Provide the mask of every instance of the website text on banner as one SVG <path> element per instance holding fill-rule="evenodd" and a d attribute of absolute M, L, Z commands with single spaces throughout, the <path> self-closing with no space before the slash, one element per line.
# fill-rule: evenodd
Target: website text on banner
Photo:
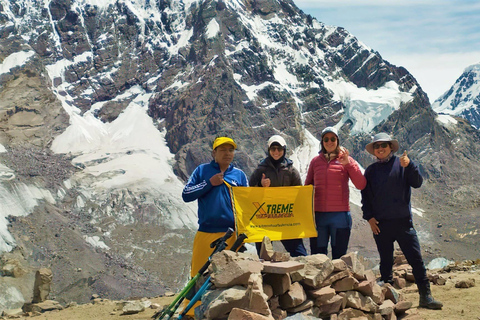
<path fill-rule="evenodd" d="M 295 186 L 270 188 L 256 187 L 231 187 L 233 209 L 235 216 L 236 230 L 237 234 L 245 233 L 248 237 L 247 242 L 261 242 L 264 236 L 268 237 L 273 241 L 300 238 L 316 237 L 317 235 L 315 224 L 313 204 L 313 186 Z"/>

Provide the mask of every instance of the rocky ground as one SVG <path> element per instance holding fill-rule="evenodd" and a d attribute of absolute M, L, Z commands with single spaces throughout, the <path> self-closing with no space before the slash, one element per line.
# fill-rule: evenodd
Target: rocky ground
<path fill-rule="evenodd" d="M 451 274 L 452 280 L 443 286 L 432 285 L 432 290 L 435 298 L 443 302 L 444 306 L 441 311 L 418 308 L 418 295 L 415 284 L 402 290 L 407 301 L 411 301 L 414 305 L 406 314 L 417 318 L 408 318 L 418 320 L 435 320 L 442 319 L 457 320 L 455 319 L 475 320 L 480 319 L 480 311 L 478 307 L 478 298 L 480 294 L 480 272 L 472 273 L 456 272 Z M 130 315 L 122 315 L 121 311 L 116 310 L 117 301 L 106 300 L 102 302 L 84 304 L 70 307 L 60 311 L 55 311 L 49 312 L 33 317 L 21 317 L 17 319 L 31 320 L 63 320 L 67 319 L 86 320 L 96 319 L 97 320 L 111 320 L 150 319 L 157 310 L 153 309 L 147 309 L 141 313 Z M 477 286 L 466 289 L 459 289 L 454 287 L 454 280 L 463 279 L 466 278 L 472 278 L 476 280 Z M 168 305 L 173 298 L 171 297 L 158 297 L 149 299 L 152 303 L 162 305 Z"/>
<path fill-rule="evenodd" d="M 477 268 L 465 268 L 461 266 L 447 271 L 439 271 L 439 273 L 447 282 L 443 285 L 432 285 L 432 293 L 435 298 L 443 302 L 444 306 L 442 310 L 429 310 L 418 307 L 418 292 L 415 284 L 409 284 L 404 288 L 400 290 L 403 296 L 403 300 L 412 302 L 412 308 L 404 315 L 397 318 L 399 319 L 410 320 L 436 320 L 441 319 L 458 320 L 462 319 L 475 320 L 480 319 L 480 310 L 478 307 L 478 298 L 480 294 L 480 270 Z M 133 314 L 123 314 L 120 306 L 123 306 L 122 302 L 99 298 L 93 299 L 91 303 L 83 304 L 79 305 L 73 304 L 60 311 L 52 311 L 32 316 L 17 316 L 16 319 L 57 320 L 69 319 L 84 320 L 107 320 L 150 319 L 160 308 L 169 304 L 174 298 L 174 296 L 162 296 L 164 297 L 145 298 L 141 299 L 148 302 L 153 307 L 147 308 L 141 312 Z M 461 280 L 470 280 L 477 284 L 472 287 L 468 288 L 457 288 L 456 285 Z M 296 314 L 295 319 L 318 319 L 316 318 L 303 317 L 299 318 Z M 10 317 L 3 316 L 0 319 L 10 319 Z"/>

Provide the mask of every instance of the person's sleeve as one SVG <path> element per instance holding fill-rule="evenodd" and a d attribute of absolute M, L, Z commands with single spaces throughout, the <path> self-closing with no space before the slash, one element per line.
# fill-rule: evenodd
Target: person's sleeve
<path fill-rule="evenodd" d="M 295 168 L 293 168 L 292 171 L 292 182 L 291 186 L 301 186 L 302 184 L 302 183 L 299 171 Z"/>
<path fill-rule="evenodd" d="M 249 180 L 249 185 L 253 187 L 261 186 L 261 170 L 257 167 L 252 174 Z"/>
<path fill-rule="evenodd" d="M 196 200 L 206 193 L 211 190 L 212 186 L 209 179 L 204 179 L 206 178 L 201 176 L 201 171 L 200 167 L 197 167 L 192 174 L 183 190 L 182 197 L 185 202 L 190 202 Z"/>
<path fill-rule="evenodd" d="M 367 184 L 365 176 L 362 173 L 358 164 L 353 158 L 349 157 L 349 164 L 348 164 L 344 166 L 347 171 L 350 178 L 355 187 L 360 190 L 363 190 Z"/>
<path fill-rule="evenodd" d="M 249 186 L 249 182 L 247 177 L 245 173 L 242 170 L 241 172 L 243 177 L 242 186 L 248 187 Z"/>
<path fill-rule="evenodd" d="M 305 180 L 305 184 L 303 185 L 314 185 L 314 161 L 315 157 L 310 163 L 308 168 L 307 175 Z"/>
<path fill-rule="evenodd" d="M 361 190 L 362 200 L 362 204 L 363 218 L 368 221 L 369 220 L 374 216 L 372 207 L 373 193 L 371 187 L 371 185 L 367 182 L 369 181 L 368 176 L 369 171 L 368 168 L 365 172 L 366 186 Z"/>
<path fill-rule="evenodd" d="M 408 185 L 409 185 L 414 188 L 420 188 L 423 182 L 423 178 L 419 171 L 419 169 L 417 165 L 412 161 L 411 160 L 409 164 L 405 169 L 405 174 L 407 181 Z"/>

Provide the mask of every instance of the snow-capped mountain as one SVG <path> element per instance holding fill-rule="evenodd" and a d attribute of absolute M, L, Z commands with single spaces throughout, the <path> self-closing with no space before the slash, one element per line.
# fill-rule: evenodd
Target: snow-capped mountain
<path fill-rule="evenodd" d="M 452 87 L 432 104 L 432 108 L 439 113 L 452 115 L 462 117 L 468 120 L 475 128 L 480 129 L 480 63 L 466 67 L 463 73 L 456 81 Z"/>
<path fill-rule="evenodd" d="M 192 239 L 196 226 L 196 205 L 183 203 L 180 195 L 185 180 L 197 165 L 210 160 L 210 145 L 216 135 L 225 134 L 233 137 L 240 147 L 235 157 L 236 165 L 249 174 L 265 154 L 267 137 L 280 133 L 287 141 L 289 155 L 303 174 L 317 150 L 320 131 L 329 124 L 340 129 L 342 142 L 365 168 L 373 160 L 363 149 L 373 133 L 380 131 L 390 132 L 407 146 L 412 159 L 419 162 L 429 182 L 418 193 L 418 211 L 427 216 L 450 210 L 461 212 L 478 206 L 478 192 L 473 183 L 480 178 L 477 160 L 480 137 L 467 126 L 448 116 L 437 117 L 416 80 L 403 68 L 394 66 L 343 28 L 325 25 L 299 10 L 291 0 L 156 0 L 19 0 L 15 2 L 0 0 L 0 152 L 0 248 L 6 259 L 16 260 L 33 267 L 49 265 L 54 271 L 54 293 L 60 302 L 87 302 L 93 292 L 112 299 L 156 294 L 182 286 L 188 275 Z M 432 238 L 429 243 L 433 248 L 438 239 Z"/>

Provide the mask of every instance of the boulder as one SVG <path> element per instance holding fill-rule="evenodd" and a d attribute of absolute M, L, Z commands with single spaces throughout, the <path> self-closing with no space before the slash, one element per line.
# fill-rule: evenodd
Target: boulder
<path fill-rule="evenodd" d="M 128 301 L 122 309 L 122 315 L 127 315 L 136 314 L 145 311 L 145 304 L 141 301 Z"/>
<path fill-rule="evenodd" d="M 59 310 L 63 310 L 63 307 L 59 302 L 51 300 L 47 300 L 42 302 L 36 303 L 25 303 L 23 307 L 21 308 L 26 312 L 37 312 L 42 313 L 48 311 Z"/>
<path fill-rule="evenodd" d="M 455 283 L 455 287 L 458 288 L 470 288 L 475 286 L 475 279 L 471 278 L 467 279 L 460 280 Z"/>
<path fill-rule="evenodd" d="M 445 285 L 448 279 L 448 277 L 442 274 L 432 274 L 430 281 L 437 285 Z"/>
<path fill-rule="evenodd" d="M 334 283 L 332 285 L 336 292 L 348 291 L 356 289 L 357 286 L 359 282 L 353 276 L 349 276 L 337 281 Z"/>
<path fill-rule="evenodd" d="M 335 272 L 329 275 L 322 284 L 322 286 L 329 286 L 333 284 L 335 282 L 342 279 L 350 276 L 351 275 L 352 275 L 351 271 L 347 270 L 342 270 L 344 271 L 336 272 L 335 274 Z"/>
<path fill-rule="evenodd" d="M 233 308 L 228 317 L 228 320 L 269 320 L 273 319 L 271 317 L 267 317 L 263 315 L 249 311 L 237 308 Z"/>
<path fill-rule="evenodd" d="M 307 295 L 314 300 L 316 305 L 322 304 L 322 303 L 327 301 L 332 298 L 336 295 L 336 290 L 330 287 L 324 287 L 319 289 L 313 290 L 307 292 Z"/>
<path fill-rule="evenodd" d="M 35 277 L 34 288 L 34 292 L 33 296 L 32 303 L 37 303 L 41 302 L 46 301 L 50 292 L 50 288 L 53 276 L 52 271 L 47 268 L 41 268 L 36 272 Z"/>
<path fill-rule="evenodd" d="M 273 289 L 271 285 L 264 283 L 263 284 L 263 291 L 267 296 L 267 298 L 268 300 L 272 298 L 273 294 Z"/>
<path fill-rule="evenodd" d="M 403 314 L 412 307 L 412 302 L 408 301 L 401 301 L 397 303 L 396 302 L 394 310 L 397 315 L 401 315 Z"/>
<path fill-rule="evenodd" d="M 253 255 L 249 253 L 239 253 L 228 250 L 224 250 L 213 255 L 211 259 L 211 263 L 208 270 L 211 272 L 211 282 L 218 288 L 231 287 L 235 285 L 247 285 L 251 274 L 255 273 L 259 273 L 263 270 L 263 266 L 256 255 Z"/>
<path fill-rule="evenodd" d="M 306 301 L 307 297 L 305 292 L 301 284 L 297 282 L 296 282 L 292 284 L 287 292 L 283 294 L 279 297 L 280 305 L 283 309 L 290 309 L 300 305 L 301 304 Z"/>
<path fill-rule="evenodd" d="M 358 254 L 355 252 L 351 252 L 347 254 L 341 257 L 341 258 L 347 265 L 354 275 L 358 280 L 365 280 L 365 268 L 364 266 L 358 258 Z"/>
<path fill-rule="evenodd" d="M 382 316 L 388 316 L 392 313 L 394 312 L 395 304 L 390 300 L 386 300 L 384 303 L 379 306 L 379 311 Z"/>
<path fill-rule="evenodd" d="M 395 277 L 393 278 L 394 282 L 396 288 L 402 289 L 406 287 L 406 279 L 404 278 L 399 277 Z"/>
<path fill-rule="evenodd" d="M 268 296 L 264 293 L 263 288 L 263 279 L 261 275 L 257 273 L 253 273 L 249 279 L 246 295 L 248 299 L 248 303 L 245 307 L 245 309 L 262 315 L 271 316 L 271 311 L 268 304 Z"/>
<path fill-rule="evenodd" d="M 273 245 L 272 244 L 271 240 L 267 237 L 265 236 L 262 241 L 262 243 L 259 255 L 260 259 L 262 259 L 266 261 L 270 261 L 274 253 Z"/>
<path fill-rule="evenodd" d="M 205 317 L 210 319 L 221 318 L 227 318 L 230 311 L 234 308 L 244 309 L 248 303 L 246 295 L 247 288 L 238 285 L 225 289 L 218 289 L 207 292 L 205 294 L 202 298 L 202 304 L 195 309 L 195 318 L 202 319 Z"/>
<path fill-rule="evenodd" d="M 282 320 L 286 318 L 287 318 L 287 311 L 284 310 L 280 308 L 277 308 L 272 310 L 272 317 L 276 320 Z"/>
<path fill-rule="evenodd" d="M 360 310 L 359 310 L 353 308 L 349 308 L 342 310 L 338 315 L 337 320 L 350 320 L 356 318 L 365 317 L 365 319 L 367 319 L 365 313 Z"/>
<path fill-rule="evenodd" d="M 316 300 L 316 305 L 318 308 L 320 315 L 329 315 L 338 313 L 343 307 L 345 302 L 345 298 L 340 295 L 335 295 L 335 296 L 326 301 L 322 302 L 319 305 Z"/>
<path fill-rule="evenodd" d="M 363 295 L 371 297 L 377 304 L 382 304 L 385 299 L 385 295 L 383 290 L 382 289 L 375 281 L 370 281 L 366 280 L 361 282 L 357 285 L 356 290 L 362 293 Z"/>
<path fill-rule="evenodd" d="M 377 312 L 378 308 L 378 305 L 374 302 L 372 298 L 362 295 L 360 292 L 356 291 L 347 291 L 346 293 L 345 291 L 347 302 L 347 307 L 349 307 L 361 310 L 366 312 L 373 313 Z"/>
<path fill-rule="evenodd" d="M 383 287 L 385 298 L 390 300 L 394 303 L 399 303 L 397 302 L 401 301 L 401 294 L 391 285 L 387 283 L 383 285 Z"/>
<path fill-rule="evenodd" d="M 304 268 L 304 264 L 294 261 L 272 262 L 274 261 L 264 261 L 263 263 L 262 261 L 263 267 L 263 272 L 267 273 L 271 273 L 284 274 L 291 273 L 295 271 L 300 270 Z"/>
<path fill-rule="evenodd" d="M 263 278 L 265 284 L 267 284 L 271 286 L 273 290 L 273 294 L 276 295 L 281 295 L 288 291 L 289 290 L 291 285 L 291 281 L 289 275 L 287 274 L 265 274 Z"/>
<path fill-rule="evenodd" d="M 2 311 L 1 316 L 8 318 L 18 318 L 25 315 L 25 312 L 21 309 L 23 308 L 19 308 L 15 309 L 7 309 Z"/>
<path fill-rule="evenodd" d="M 18 260 L 14 259 L 8 259 L 3 265 L 0 270 L 0 276 L 11 277 L 18 278 L 24 275 L 26 272 Z"/>
<path fill-rule="evenodd" d="M 302 279 L 301 282 L 306 285 L 312 288 L 320 288 L 327 277 L 332 273 L 334 268 L 332 262 L 326 255 L 322 254 L 310 255 L 312 256 L 299 257 L 293 258 L 297 261 L 304 263 L 305 265 L 304 269 L 291 273 L 292 279 Z"/>
<path fill-rule="evenodd" d="M 299 313 L 312 308 L 314 306 L 314 302 L 311 300 L 308 299 L 304 301 L 304 302 L 297 306 L 286 310 L 289 313 Z"/>
<path fill-rule="evenodd" d="M 332 263 L 334 267 L 334 268 L 333 272 L 335 273 L 340 271 L 344 271 L 348 269 L 348 267 L 346 263 L 341 259 L 334 259 L 333 258 Z"/>
<path fill-rule="evenodd" d="M 276 262 L 284 262 L 289 261 L 290 257 L 290 253 L 286 252 L 277 252 L 275 251 L 271 257 L 271 261 Z"/>

